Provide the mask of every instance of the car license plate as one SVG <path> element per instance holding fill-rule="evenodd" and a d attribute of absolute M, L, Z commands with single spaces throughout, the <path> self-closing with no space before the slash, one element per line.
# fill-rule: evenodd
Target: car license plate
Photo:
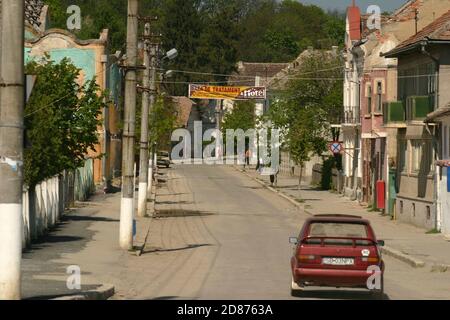
<path fill-rule="evenodd" d="M 354 265 L 354 259 L 352 258 L 323 258 L 322 262 L 323 262 L 324 265 L 334 265 L 341 266 Z"/>

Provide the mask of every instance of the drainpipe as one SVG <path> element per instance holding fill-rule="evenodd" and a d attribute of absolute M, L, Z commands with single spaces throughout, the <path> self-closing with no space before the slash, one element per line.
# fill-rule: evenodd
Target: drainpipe
<path fill-rule="evenodd" d="M 434 186 L 433 199 L 435 206 L 434 211 L 436 219 L 435 224 L 435 228 L 440 231 L 441 229 L 441 213 L 442 213 L 440 197 L 440 189 L 439 178 L 441 173 L 440 171 L 440 167 L 436 166 L 435 170 L 434 179 Z M 440 86 L 439 82 L 440 76 L 440 63 L 439 59 L 435 57 L 428 51 L 427 52 L 428 41 L 423 41 L 421 44 L 421 53 L 426 56 L 430 58 L 435 64 L 435 86 L 436 84 L 435 108 L 437 109 L 441 106 L 439 105 L 440 101 L 439 97 L 440 95 Z M 433 146 L 435 145 L 436 154 L 439 154 L 439 140 L 438 142 L 435 135 L 437 131 L 431 132 L 428 122 L 426 128 L 428 132 L 432 137 L 433 141 Z"/>

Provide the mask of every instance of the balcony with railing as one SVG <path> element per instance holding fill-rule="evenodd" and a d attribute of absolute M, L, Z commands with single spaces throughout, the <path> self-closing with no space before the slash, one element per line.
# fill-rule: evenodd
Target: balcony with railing
<path fill-rule="evenodd" d="M 345 107 L 344 114 L 343 124 L 349 126 L 357 126 L 361 125 L 360 113 L 360 109 L 359 106 L 357 107 Z"/>
<path fill-rule="evenodd" d="M 387 102 L 383 103 L 383 120 L 384 126 L 388 127 L 397 126 L 405 126 L 406 116 L 405 106 L 404 105 L 402 101 L 394 101 L 390 102 Z"/>
<path fill-rule="evenodd" d="M 426 118 L 428 114 L 434 111 L 435 101 L 435 95 L 429 95 L 427 96 L 409 96 L 406 100 L 406 121 L 410 123 L 413 122 L 423 122 Z"/>
<path fill-rule="evenodd" d="M 428 114 L 434 111 L 434 100 L 435 98 L 432 94 L 427 96 L 409 96 L 403 101 L 385 102 L 383 105 L 383 109 L 384 125 L 388 127 L 391 126 L 405 126 L 409 123 L 422 123 L 426 118 Z"/>

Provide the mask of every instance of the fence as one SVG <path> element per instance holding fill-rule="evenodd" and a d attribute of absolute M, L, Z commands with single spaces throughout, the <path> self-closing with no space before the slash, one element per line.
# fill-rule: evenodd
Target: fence
<path fill-rule="evenodd" d="M 343 192 L 344 182 L 344 178 L 337 169 L 333 168 L 331 174 L 331 190 L 337 191 L 337 192 L 341 193 Z M 322 180 L 323 169 L 323 165 L 321 164 L 317 164 L 313 166 L 313 171 L 311 184 L 316 185 L 320 185 Z"/>
<path fill-rule="evenodd" d="M 280 162 L 280 174 L 290 176 L 300 176 L 300 168 L 292 159 L 289 153 L 285 151 L 281 151 Z M 303 172 L 302 177 L 302 181 L 307 184 L 314 183 L 314 173 L 315 175 L 314 169 L 318 164 L 320 167 L 323 161 L 321 157 L 316 156 L 312 156 L 310 160 L 304 164 Z"/>
<path fill-rule="evenodd" d="M 74 205 L 75 201 L 85 201 L 95 191 L 95 187 L 93 173 L 93 159 L 88 159 L 83 167 L 73 171 L 66 171 L 59 175 L 44 181 L 31 190 L 24 191 L 23 196 L 23 220 L 24 224 L 23 241 L 23 248 L 29 246 L 31 242 L 42 236 L 58 223 L 65 211 L 67 209 Z"/>

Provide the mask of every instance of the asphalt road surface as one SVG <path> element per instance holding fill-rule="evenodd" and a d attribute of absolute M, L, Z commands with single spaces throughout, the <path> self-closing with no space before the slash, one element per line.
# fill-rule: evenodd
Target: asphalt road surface
<path fill-rule="evenodd" d="M 296 236 L 308 216 L 288 202 L 229 166 L 186 165 L 174 167 L 159 174 L 162 185 L 157 200 L 156 208 L 158 217 L 152 225 L 149 242 L 143 256 L 146 261 L 145 271 L 138 281 L 134 281 L 133 293 L 136 298 L 160 299 L 298 299 L 290 296 L 290 258 L 293 248 L 288 242 L 289 236 Z M 406 264 L 385 256 L 386 268 L 385 281 L 386 299 L 450 299 L 450 273 L 432 273 L 427 269 L 415 269 Z M 372 299 L 370 293 L 360 290 L 310 288 L 302 299 Z M 130 298 L 126 293 L 115 298 Z M 332 204 L 330 202 L 330 213 L 334 213 Z"/>

